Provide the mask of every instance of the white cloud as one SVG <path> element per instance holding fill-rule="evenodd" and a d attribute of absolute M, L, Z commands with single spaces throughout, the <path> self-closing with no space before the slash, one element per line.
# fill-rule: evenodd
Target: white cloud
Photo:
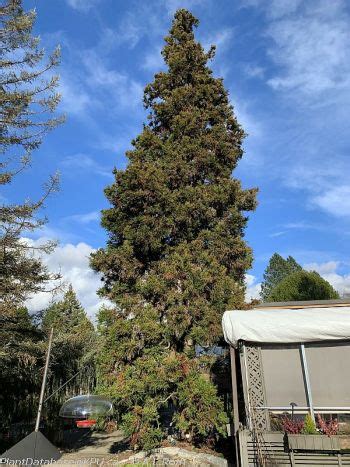
<path fill-rule="evenodd" d="M 95 250 L 85 243 L 71 244 L 68 243 L 57 247 L 52 254 L 42 256 L 43 262 L 51 272 L 56 272 L 60 271 L 64 282 L 71 283 L 79 299 L 89 316 L 93 319 L 102 304 L 107 304 L 107 300 L 102 300 L 97 296 L 96 292 L 101 285 L 100 277 L 89 266 L 89 256 Z M 36 311 L 41 310 L 48 306 L 52 298 L 50 294 L 45 292 L 34 295 L 27 303 L 29 311 Z M 36 246 L 42 244 L 47 238 L 41 238 L 37 240 L 27 240 L 31 245 Z M 62 292 L 53 298 L 58 301 L 62 296 Z"/>
<path fill-rule="evenodd" d="M 234 32 L 233 28 L 225 28 L 215 32 L 209 36 L 205 37 L 200 40 L 205 50 L 209 50 L 212 45 L 216 45 L 217 54 L 225 50 L 231 42 Z"/>
<path fill-rule="evenodd" d="M 87 72 L 86 81 L 88 86 L 98 92 L 104 93 L 110 104 L 112 98 L 117 109 L 121 107 L 126 108 L 141 106 L 142 104 L 143 88 L 142 84 L 130 78 L 127 74 L 118 72 L 109 68 L 103 59 L 97 55 L 95 51 L 85 51 L 82 57 L 82 60 Z"/>
<path fill-rule="evenodd" d="M 316 271 L 326 280 L 339 292 L 340 296 L 342 296 L 346 294 L 350 294 L 350 274 L 339 274 L 337 271 L 340 265 L 340 262 L 334 261 L 329 261 L 324 263 L 309 263 L 304 265 L 304 269 L 311 271 L 312 270 Z"/>
<path fill-rule="evenodd" d="M 280 12 L 276 21 L 272 21 L 266 33 L 273 39 L 274 45 L 269 49 L 270 56 L 281 70 L 267 82 L 276 90 L 297 91 L 305 97 L 314 97 L 329 92 L 333 97 L 335 93 L 350 88 L 349 74 L 350 70 L 350 19 L 345 9 L 345 3 L 341 0 L 333 0 L 331 9 L 329 1 L 319 0 L 314 0 L 302 3 L 303 8 L 296 10 L 301 1 L 288 2 L 273 2 L 285 5 L 286 9 Z M 291 16 L 287 13 L 296 13 Z"/>
<path fill-rule="evenodd" d="M 261 287 L 261 283 L 257 281 L 256 277 L 254 275 L 246 274 L 245 279 L 246 288 L 246 292 L 245 297 L 247 301 L 250 301 L 254 299 L 259 299 L 260 297 Z"/>
<path fill-rule="evenodd" d="M 253 135 L 255 141 L 263 135 L 263 130 L 261 121 L 260 121 L 254 116 L 252 110 L 251 112 L 249 101 L 240 99 L 239 100 L 235 94 L 232 104 L 239 123 L 240 123 L 244 130 L 248 135 Z"/>
<path fill-rule="evenodd" d="M 157 72 L 164 67 L 165 64 L 163 56 L 161 54 L 162 46 L 157 46 L 154 50 L 147 53 L 145 55 L 144 63 L 142 64 L 142 68 L 155 72 Z"/>
<path fill-rule="evenodd" d="M 86 12 L 87 12 L 92 8 L 98 4 L 100 0 L 66 0 L 67 4 L 72 8 L 79 11 Z"/>
<path fill-rule="evenodd" d="M 83 116 L 87 109 L 94 103 L 90 96 L 87 92 L 82 83 L 78 84 L 72 82 L 66 79 L 61 79 L 60 82 L 59 90 L 62 96 L 61 103 L 62 109 L 70 115 L 74 115 Z"/>
<path fill-rule="evenodd" d="M 344 186 L 337 186 L 326 190 L 322 193 L 317 195 L 312 198 L 313 203 L 321 208 L 325 211 L 335 216 L 349 218 L 350 214 L 350 185 L 346 185 Z"/>

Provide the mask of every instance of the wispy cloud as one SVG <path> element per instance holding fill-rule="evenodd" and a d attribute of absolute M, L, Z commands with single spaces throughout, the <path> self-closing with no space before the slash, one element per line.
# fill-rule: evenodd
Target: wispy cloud
<path fill-rule="evenodd" d="M 161 54 L 162 46 L 160 45 L 154 49 L 145 54 L 145 56 L 143 64 L 142 63 L 142 68 L 149 70 L 153 72 L 157 72 L 165 66 L 165 63 L 162 55 Z"/>
<path fill-rule="evenodd" d="M 87 155 L 83 154 L 74 154 L 76 155 L 69 156 L 64 159 L 61 164 L 63 168 L 70 169 L 81 169 L 105 177 L 109 178 L 113 178 L 112 168 L 107 167 L 102 165 L 97 162 L 91 157 Z"/>
<path fill-rule="evenodd" d="M 246 75 L 251 78 L 256 78 L 263 79 L 265 75 L 265 69 L 261 66 L 250 64 L 246 64 L 243 68 Z"/>
<path fill-rule="evenodd" d="M 94 100 L 91 98 L 91 94 L 88 93 L 81 83 L 73 83 L 73 81 L 70 81 L 63 78 L 60 82 L 60 86 L 59 89 L 62 96 L 61 105 L 62 110 L 69 115 L 84 116 L 85 112 L 94 104 Z"/>
<path fill-rule="evenodd" d="M 96 6 L 102 0 L 66 0 L 66 3 L 72 8 L 79 11 L 83 12 L 87 12 L 92 8 Z"/>
<path fill-rule="evenodd" d="M 173 14 L 177 9 L 182 8 L 190 9 L 197 5 L 209 4 L 210 0 L 163 0 L 165 6 L 169 14 Z"/>
<path fill-rule="evenodd" d="M 265 162 L 259 165 L 264 175 L 275 179 L 286 188 L 304 192 L 306 209 L 319 210 L 345 220 L 349 218 L 350 207 L 347 201 L 350 187 L 350 175 L 346 137 L 347 131 L 347 113 L 350 102 L 350 14 L 345 0 L 335 0 L 331 2 L 324 0 L 244 0 L 243 5 L 260 9 L 265 18 L 262 34 L 269 62 L 265 64 L 267 71 L 263 76 L 266 85 L 273 90 L 275 98 L 285 106 L 276 110 L 277 118 L 265 121 L 265 127 L 269 126 L 272 135 L 264 140 L 263 144 L 269 143 L 270 155 L 259 155 Z M 279 117 L 283 119 L 284 124 L 280 125 Z"/>
<path fill-rule="evenodd" d="M 87 72 L 86 78 L 86 82 L 90 88 L 94 88 L 97 92 L 104 93 L 107 102 L 107 97 L 112 98 L 117 108 L 134 107 L 138 106 L 142 108 L 143 85 L 126 74 L 117 71 L 108 67 L 107 63 L 92 50 L 85 52 L 81 58 Z"/>
<path fill-rule="evenodd" d="M 222 28 L 221 30 L 215 31 L 209 35 L 199 38 L 205 50 L 209 50 L 212 45 L 215 45 L 218 53 L 225 51 L 230 44 L 234 35 L 234 28 Z"/>
<path fill-rule="evenodd" d="M 100 220 L 100 212 L 98 211 L 92 211 L 87 213 L 81 214 L 77 214 L 66 217 L 64 220 L 72 221 L 83 224 L 88 224 L 92 222 L 96 222 Z"/>
<path fill-rule="evenodd" d="M 330 2 L 323 0 L 312 0 L 307 2 L 296 1 L 292 2 L 277 2 L 285 7 L 279 10 L 279 14 L 270 25 L 267 31 L 268 36 L 274 41 L 274 45 L 269 49 L 269 53 L 280 71 L 267 81 L 275 90 L 297 91 L 304 97 L 326 96 L 331 99 L 336 92 L 341 92 L 350 87 L 350 18 L 346 10 L 344 0 L 334 0 Z M 272 6 L 270 11 L 274 11 Z"/>
<path fill-rule="evenodd" d="M 269 236 L 269 237 L 274 238 L 282 236 L 286 234 L 286 231 L 280 231 L 272 233 Z"/>

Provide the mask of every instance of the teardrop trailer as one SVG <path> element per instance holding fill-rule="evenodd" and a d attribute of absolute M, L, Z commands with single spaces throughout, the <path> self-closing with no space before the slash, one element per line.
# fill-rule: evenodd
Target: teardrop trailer
<path fill-rule="evenodd" d="M 319 414 L 326 419 L 337 418 L 342 431 L 350 431 L 350 300 L 340 300 L 262 304 L 249 311 L 236 310 L 228 311 L 223 316 L 223 329 L 225 340 L 230 346 L 233 402 L 233 433 L 236 449 L 237 466 L 243 467 L 258 466 L 295 466 L 350 465 L 350 435 L 346 433 L 329 436 L 322 434 L 286 434 L 282 422 L 285 418 L 302 420 L 308 413 L 313 420 Z"/>

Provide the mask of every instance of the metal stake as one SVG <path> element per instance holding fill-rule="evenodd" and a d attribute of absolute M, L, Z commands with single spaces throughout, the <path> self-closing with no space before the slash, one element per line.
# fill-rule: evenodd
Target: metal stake
<path fill-rule="evenodd" d="M 38 432 L 40 423 L 42 409 L 46 383 L 47 376 L 49 364 L 51 350 L 53 334 L 53 328 L 51 328 L 51 330 L 48 347 L 46 356 L 46 360 L 43 378 L 42 383 L 40 396 L 38 409 L 36 423 L 35 427 L 35 431 Z"/>

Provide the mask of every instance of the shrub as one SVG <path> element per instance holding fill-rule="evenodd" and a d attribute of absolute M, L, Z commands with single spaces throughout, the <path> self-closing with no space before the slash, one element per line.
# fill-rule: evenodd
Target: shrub
<path fill-rule="evenodd" d="M 201 374 L 192 371 L 178 387 L 178 411 L 174 417 L 175 424 L 182 436 L 197 444 L 202 444 L 211 439 L 215 439 L 216 435 L 220 434 L 224 437 L 227 435 L 226 430 L 226 426 L 228 419 L 223 407 L 223 403 L 218 396 L 215 386 L 211 382 L 206 380 Z"/>
<path fill-rule="evenodd" d="M 297 271 L 284 278 L 272 291 L 266 300 L 274 302 L 293 300 L 291 301 L 306 300 L 311 300 L 334 299 L 339 298 L 339 295 L 331 285 L 316 272 L 301 271 Z"/>
<path fill-rule="evenodd" d="M 317 428 L 314 420 L 309 413 L 305 416 L 304 423 L 303 433 L 308 434 L 318 434 Z"/>
<path fill-rule="evenodd" d="M 141 448 L 147 451 L 150 451 L 158 446 L 164 435 L 163 431 L 159 428 L 159 417 L 158 412 L 152 400 L 147 403 L 144 407 L 135 406 L 133 411 L 124 415 L 122 421 L 122 428 L 126 436 L 130 438 L 130 444 L 135 450 Z"/>
<path fill-rule="evenodd" d="M 284 431 L 289 434 L 301 434 L 304 428 L 304 421 L 302 420 L 293 420 L 288 417 L 285 417 L 282 422 L 282 426 Z"/>
<path fill-rule="evenodd" d="M 338 433 L 339 428 L 339 424 L 337 419 L 332 419 L 328 421 L 324 420 L 320 415 L 321 414 L 317 414 L 317 420 L 318 426 L 320 430 L 323 434 L 328 436 L 335 435 Z"/>

